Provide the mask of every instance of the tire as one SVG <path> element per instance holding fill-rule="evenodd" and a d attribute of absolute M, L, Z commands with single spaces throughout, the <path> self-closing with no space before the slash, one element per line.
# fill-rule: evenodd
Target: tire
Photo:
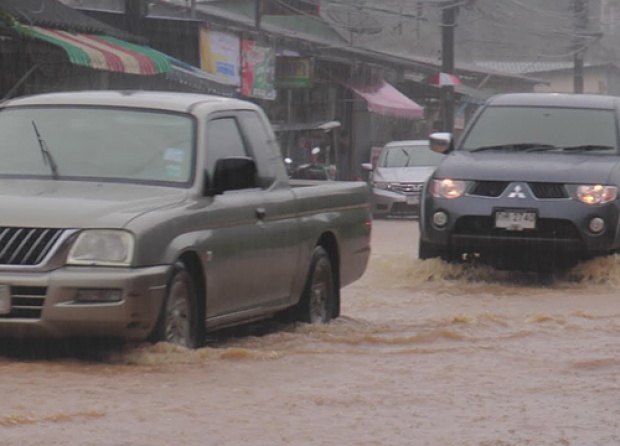
<path fill-rule="evenodd" d="M 300 322 L 316 324 L 323 324 L 328 322 L 338 316 L 339 302 L 334 277 L 334 272 L 328 255 L 322 247 L 315 247 L 307 279 L 296 313 L 296 320 Z"/>
<path fill-rule="evenodd" d="M 205 330 L 205 325 L 198 305 L 196 289 L 193 279 L 185 266 L 182 262 L 177 262 L 174 266 L 166 290 L 166 295 L 156 327 L 151 337 L 151 342 L 166 342 L 191 349 L 199 348 L 204 344 Z"/>
<path fill-rule="evenodd" d="M 446 259 L 447 253 L 440 247 L 436 245 L 433 245 L 420 239 L 418 249 L 418 259 L 425 260 L 435 258 Z"/>

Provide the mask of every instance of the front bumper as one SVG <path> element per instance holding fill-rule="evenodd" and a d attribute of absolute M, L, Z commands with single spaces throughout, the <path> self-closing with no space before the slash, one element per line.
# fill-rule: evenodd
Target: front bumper
<path fill-rule="evenodd" d="M 426 196 L 421 211 L 420 224 L 421 236 L 423 240 L 457 256 L 463 253 L 478 253 L 509 257 L 516 254 L 525 254 L 534 257 L 553 255 L 557 257 L 568 256 L 580 258 L 608 253 L 619 246 L 617 225 L 619 212 L 617 203 L 589 206 L 573 199 L 543 200 L 521 200 L 468 196 L 452 200 L 435 198 Z M 495 211 L 500 210 L 516 210 L 530 210 L 536 213 L 536 228 L 518 231 L 495 228 Z M 591 232 L 588 227 L 590 221 L 595 217 L 602 218 L 605 222 L 605 229 L 597 234 Z M 447 224 L 441 228 L 433 222 L 433 215 L 439 211 L 445 212 L 449 218 Z"/>
<path fill-rule="evenodd" d="M 76 337 L 108 337 L 129 340 L 143 340 L 148 337 L 156 323 L 165 295 L 169 266 L 156 266 L 136 269 L 84 267 L 65 267 L 45 273 L 0 272 L 0 283 L 11 297 L 9 314 L 0 314 L 0 337 L 17 337 L 22 338 L 45 337 L 57 338 Z M 120 290 L 121 300 L 114 302 L 80 302 L 76 300 L 78 290 Z"/>
<path fill-rule="evenodd" d="M 383 189 L 372 188 L 372 212 L 374 216 L 417 216 L 419 213 L 421 194 L 418 192 L 407 194 L 398 193 Z"/>

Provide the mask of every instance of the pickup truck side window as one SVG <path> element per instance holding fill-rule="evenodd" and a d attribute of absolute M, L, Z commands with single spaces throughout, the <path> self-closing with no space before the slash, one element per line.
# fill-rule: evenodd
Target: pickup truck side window
<path fill-rule="evenodd" d="M 275 181 L 276 175 L 276 171 L 275 166 L 282 163 L 281 156 L 276 143 L 265 127 L 264 121 L 255 111 L 243 111 L 239 113 L 241 119 L 240 120 L 244 133 L 252 151 L 253 157 L 256 161 L 260 185 L 264 188 L 268 188 Z"/>
<path fill-rule="evenodd" d="M 219 118 L 209 121 L 207 129 L 206 164 L 206 168 L 210 178 L 212 178 L 214 173 L 215 165 L 218 159 L 227 157 L 242 156 L 247 157 L 248 155 L 241 133 L 235 118 L 231 117 Z"/>

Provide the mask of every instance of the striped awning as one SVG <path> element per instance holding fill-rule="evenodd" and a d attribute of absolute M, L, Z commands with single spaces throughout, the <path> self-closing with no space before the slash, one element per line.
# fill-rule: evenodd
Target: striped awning
<path fill-rule="evenodd" d="M 147 47 L 135 44 L 109 36 L 88 34 L 72 33 L 64 31 L 34 26 L 22 26 L 18 27 L 25 33 L 58 46 L 65 50 L 71 63 L 100 70 L 139 75 L 152 75 L 171 72 L 171 61 L 165 54 Z"/>

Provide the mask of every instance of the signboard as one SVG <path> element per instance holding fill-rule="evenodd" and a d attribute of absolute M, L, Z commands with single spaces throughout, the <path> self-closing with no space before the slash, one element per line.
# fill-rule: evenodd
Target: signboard
<path fill-rule="evenodd" d="M 276 100 L 275 75 L 275 49 L 268 47 L 262 46 L 251 40 L 241 40 L 241 71 L 242 75 L 241 92 L 243 96 L 269 100 Z"/>
<path fill-rule="evenodd" d="M 310 88 L 311 84 L 311 67 L 312 67 L 310 59 L 298 57 L 279 57 L 277 60 L 277 77 L 278 87 L 289 88 Z"/>
<path fill-rule="evenodd" d="M 240 38 L 232 34 L 200 28 L 200 48 L 201 68 L 205 71 L 230 82 L 238 86 L 241 84 L 240 70 Z"/>

